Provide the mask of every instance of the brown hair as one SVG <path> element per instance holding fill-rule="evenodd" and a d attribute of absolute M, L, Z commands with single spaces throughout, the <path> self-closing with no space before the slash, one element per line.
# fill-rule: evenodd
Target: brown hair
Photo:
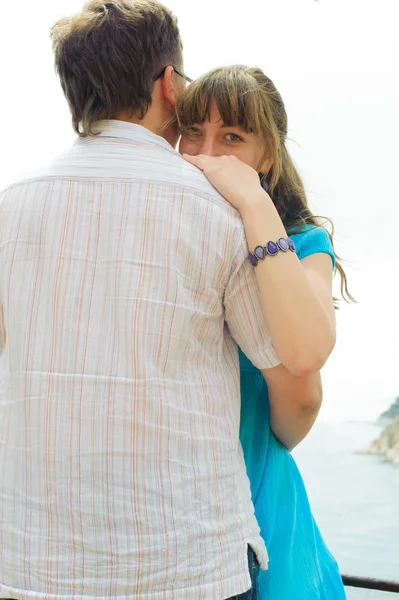
<path fill-rule="evenodd" d="M 308 206 L 306 194 L 302 180 L 286 148 L 287 130 L 287 115 L 282 98 L 271 80 L 259 69 L 236 65 L 236 66 L 216 68 L 197 79 L 184 91 L 177 101 L 176 112 L 179 126 L 183 129 L 210 119 L 211 105 L 215 102 L 224 124 L 242 127 L 245 131 L 254 133 L 263 141 L 264 153 L 261 163 L 267 156 L 274 161 L 268 173 L 260 175 L 261 184 L 267 184 L 268 192 L 274 203 L 281 219 L 289 234 L 300 232 L 304 225 L 311 225 L 315 227 L 324 227 L 329 223 L 330 231 L 326 229 L 332 244 L 334 229 L 330 219 L 313 215 Z M 340 258 L 336 255 L 336 268 L 341 278 L 341 295 L 347 301 L 355 301 L 348 289 L 346 274 L 340 262 Z"/>
<path fill-rule="evenodd" d="M 151 106 L 151 96 L 154 78 L 161 69 L 169 64 L 179 66 L 182 60 L 182 45 L 176 18 L 168 9 L 155 0 L 91 0 L 85 4 L 81 13 L 58 21 L 51 29 L 51 35 L 55 57 L 55 66 L 72 115 L 73 128 L 81 136 L 93 135 L 93 122 L 103 119 L 112 119 L 122 110 L 138 111 L 141 120 Z"/>

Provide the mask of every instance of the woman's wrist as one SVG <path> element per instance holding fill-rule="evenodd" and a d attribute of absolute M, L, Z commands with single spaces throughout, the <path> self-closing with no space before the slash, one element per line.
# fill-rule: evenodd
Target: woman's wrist
<path fill-rule="evenodd" d="M 270 197 L 266 191 L 261 188 L 252 193 L 247 192 L 240 202 L 240 207 L 239 211 L 243 220 L 247 219 L 251 219 L 258 216 L 262 212 L 266 210 L 270 211 L 270 207 L 274 208 L 274 205 Z"/>
<path fill-rule="evenodd" d="M 287 237 L 287 233 L 279 215 L 270 197 L 262 189 L 262 195 L 253 196 L 245 205 L 240 212 L 246 234 L 248 245 L 250 249 L 258 245 L 264 245 L 270 240 L 275 241 L 282 237 Z"/>

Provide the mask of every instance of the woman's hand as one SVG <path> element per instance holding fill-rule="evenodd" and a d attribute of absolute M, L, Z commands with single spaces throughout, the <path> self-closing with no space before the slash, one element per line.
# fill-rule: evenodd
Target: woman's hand
<path fill-rule="evenodd" d="M 225 156 L 216 157 L 204 155 L 190 156 L 192 155 L 183 154 L 184 159 L 201 170 L 219 193 L 236 209 L 240 212 L 259 199 L 264 202 L 268 196 L 261 186 L 258 174 L 253 168 L 247 165 L 234 156 Z"/>

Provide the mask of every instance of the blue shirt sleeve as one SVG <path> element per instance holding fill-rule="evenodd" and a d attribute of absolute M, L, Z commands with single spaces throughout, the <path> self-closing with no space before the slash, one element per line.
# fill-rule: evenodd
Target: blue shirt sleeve
<path fill-rule="evenodd" d="M 306 257 L 313 254 L 322 252 L 323 253 L 329 254 L 332 260 L 332 267 L 335 268 L 336 260 L 331 242 L 328 234 L 324 227 L 316 227 L 312 225 L 306 225 L 300 232 L 289 235 L 289 236 L 295 244 L 298 257 L 301 260 Z"/>

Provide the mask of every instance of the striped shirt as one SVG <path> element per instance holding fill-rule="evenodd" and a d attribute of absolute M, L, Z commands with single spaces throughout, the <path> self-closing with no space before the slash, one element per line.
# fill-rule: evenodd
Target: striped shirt
<path fill-rule="evenodd" d="M 78 140 L 73 147 L 41 173 L 7 188 L 0 196 L 0 336 L 3 348 L 0 358 L 0 597 L 52 600 L 109 598 L 121 600 L 220 600 L 243 592 L 251 586 L 247 565 L 247 544 L 253 546 L 263 568 L 267 567 L 267 555 L 254 514 L 239 438 L 240 395 L 237 342 L 256 367 L 268 368 L 278 364 L 263 317 L 255 276 L 248 260 L 243 224 L 237 212 L 213 189 L 201 172 L 190 165 L 164 140 L 140 126 L 116 121 L 100 122 L 101 135 Z"/>

